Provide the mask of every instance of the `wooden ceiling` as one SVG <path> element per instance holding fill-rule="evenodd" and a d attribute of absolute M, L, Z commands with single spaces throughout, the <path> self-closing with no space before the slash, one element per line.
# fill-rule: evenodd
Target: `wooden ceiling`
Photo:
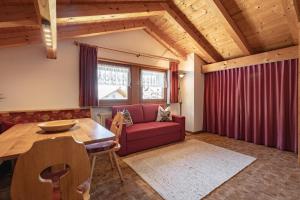
<path fill-rule="evenodd" d="M 0 0 L 0 47 L 14 46 L 45 42 L 45 38 L 41 32 L 45 17 L 53 36 L 50 47 L 46 47 L 49 58 L 55 58 L 56 46 L 55 30 L 57 30 L 57 40 L 69 38 L 83 37 L 116 32 L 143 29 L 176 55 L 183 58 L 188 54 L 194 52 L 208 63 L 212 63 L 276 49 L 292 46 L 298 44 L 297 13 L 297 0 L 175 0 L 171 1 L 155 0 L 142 1 L 134 0 L 56 0 L 8 0 Z"/>

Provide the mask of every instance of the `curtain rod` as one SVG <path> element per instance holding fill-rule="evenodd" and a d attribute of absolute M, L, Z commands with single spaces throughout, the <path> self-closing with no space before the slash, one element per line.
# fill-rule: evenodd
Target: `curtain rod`
<path fill-rule="evenodd" d="M 180 61 L 179 60 L 166 57 L 154 55 L 142 53 L 134 52 L 127 51 L 114 49 L 100 46 L 87 44 L 85 43 L 81 43 L 77 41 L 74 41 L 74 43 L 77 47 L 78 46 L 81 44 L 86 45 L 91 47 L 95 47 L 99 49 L 105 49 L 103 50 L 113 51 L 117 52 L 122 53 L 133 55 L 137 57 L 146 57 L 148 58 L 161 60 L 170 61 L 178 63 L 180 63 Z"/>

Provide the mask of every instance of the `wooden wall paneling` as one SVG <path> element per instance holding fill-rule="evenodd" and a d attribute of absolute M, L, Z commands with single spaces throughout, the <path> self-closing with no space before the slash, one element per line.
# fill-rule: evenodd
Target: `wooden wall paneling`
<path fill-rule="evenodd" d="M 207 73 L 217 71 L 242 67 L 250 65 L 257 64 L 272 62 L 289 59 L 298 58 L 298 46 L 293 46 L 287 48 L 271 51 L 253 55 L 243 57 L 225 61 L 206 65 L 205 66 L 204 64 L 202 69 L 203 73 Z"/>
<path fill-rule="evenodd" d="M 56 59 L 57 47 L 57 36 L 56 15 L 56 0 L 35 0 L 35 5 L 39 23 L 41 26 L 41 32 L 42 36 L 47 52 L 47 58 L 54 59 Z M 45 36 L 48 34 L 49 38 Z M 46 33 L 48 32 L 46 31 L 50 31 L 51 32 Z"/>
<path fill-rule="evenodd" d="M 248 42 L 239 28 L 236 24 L 220 1 L 221 0 L 210 0 L 206 2 L 214 9 L 214 10 L 218 17 L 218 20 L 220 20 L 229 34 L 237 45 L 242 51 L 245 55 L 249 55 L 253 53 L 251 48 L 248 43 Z"/>
<path fill-rule="evenodd" d="M 296 8 L 297 5 L 295 5 L 293 0 L 281 0 L 284 11 L 286 16 L 286 20 L 288 24 L 290 32 L 290 33 L 293 39 L 295 45 L 298 44 L 298 27 L 296 26 L 298 19 Z"/>
<path fill-rule="evenodd" d="M 169 1 L 167 2 L 169 3 L 161 3 L 162 6 L 167 12 L 171 17 L 175 23 L 177 23 L 188 33 L 191 38 L 195 43 L 195 46 L 206 56 L 202 58 L 207 62 L 210 63 L 220 61 L 224 59 L 205 38 L 194 26 L 180 10 L 173 2 Z"/>
<path fill-rule="evenodd" d="M 58 5 L 58 16 L 57 23 L 60 25 L 65 25 L 85 23 L 91 23 L 107 21 L 124 19 L 129 20 L 130 18 L 145 17 L 153 16 L 157 15 L 161 15 L 164 13 L 164 9 L 157 3 L 148 3 L 144 2 L 140 3 L 130 2 L 132 3 L 125 3 L 105 4 L 101 3 L 97 4 L 80 4 L 62 5 Z"/>

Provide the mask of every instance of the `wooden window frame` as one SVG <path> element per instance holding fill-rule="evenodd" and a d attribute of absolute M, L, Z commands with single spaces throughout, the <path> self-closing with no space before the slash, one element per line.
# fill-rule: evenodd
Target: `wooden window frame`
<path fill-rule="evenodd" d="M 132 94 L 131 87 L 132 89 L 131 85 L 127 87 L 127 94 L 128 98 L 125 100 L 120 99 L 116 100 L 102 100 L 98 99 L 99 105 L 99 107 L 110 107 L 116 105 L 125 105 L 130 104 L 131 100 L 131 92 Z M 131 66 L 123 64 L 111 62 L 104 61 L 98 60 L 98 64 L 102 63 L 115 64 L 116 64 L 121 67 L 128 68 L 130 72 L 130 77 L 131 75 L 132 77 Z M 131 81 L 131 77 L 130 78 Z"/>
<path fill-rule="evenodd" d="M 162 99 L 143 99 L 143 92 L 142 85 L 141 85 L 140 86 L 140 102 L 143 103 L 152 103 L 165 104 L 167 101 L 167 88 L 164 88 L 164 98 Z M 142 71 L 143 70 L 152 71 L 161 72 L 165 73 L 165 78 L 167 78 L 167 70 L 154 68 L 145 67 L 141 67 L 140 70 L 139 77 L 140 75 L 140 85 L 141 83 Z"/>
<path fill-rule="evenodd" d="M 118 105 L 128 105 L 132 104 L 149 103 L 154 103 L 161 104 L 165 105 L 167 101 L 167 88 L 164 88 L 164 99 L 149 99 L 145 100 L 142 98 L 141 75 L 141 71 L 144 70 L 155 71 L 164 72 L 167 78 L 167 69 L 163 69 L 153 66 L 145 65 L 136 63 L 132 63 L 115 60 L 98 59 L 98 64 L 103 63 L 115 64 L 129 68 L 130 72 L 130 86 L 128 86 L 128 99 L 126 100 L 99 100 L 99 107 L 110 107 Z"/>

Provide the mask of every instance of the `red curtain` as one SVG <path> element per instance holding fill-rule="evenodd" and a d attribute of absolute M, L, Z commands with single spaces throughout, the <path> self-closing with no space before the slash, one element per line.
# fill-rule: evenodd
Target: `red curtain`
<path fill-rule="evenodd" d="M 173 103 L 178 103 L 178 63 L 176 62 L 170 62 L 170 77 L 171 81 L 170 94 L 170 102 Z"/>
<path fill-rule="evenodd" d="M 79 70 L 79 75 L 80 73 L 79 82 L 80 86 L 79 93 L 79 104 L 81 107 L 92 106 L 98 106 L 98 99 L 97 66 L 97 48 L 82 44 L 80 44 L 80 49 Z"/>
<path fill-rule="evenodd" d="M 264 64 L 254 65 L 241 68 L 232 69 L 211 73 L 205 75 L 204 130 L 208 132 L 217 133 L 220 135 L 250 142 L 289 151 L 297 152 L 297 79 L 298 59 L 288 60 Z"/>

